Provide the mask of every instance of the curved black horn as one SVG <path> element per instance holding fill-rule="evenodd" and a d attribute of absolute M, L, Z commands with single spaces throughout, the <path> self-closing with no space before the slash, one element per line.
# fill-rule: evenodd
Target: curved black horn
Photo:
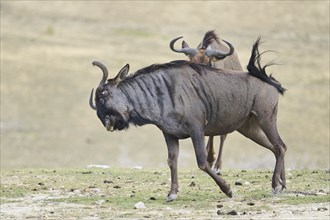
<path fill-rule="evenodd" d="M 97 110 L 97 109 L 94 103 L 93 102 L 93 90 L 95 89 L 92 89 L 89 100 L 89 104 L 92 109 Z"/>
<path fill-rule="evenodd" d="M 176 41 L 184 37 L 182 36 L 180 37 L 174 38 L 170 43 L 170 45 L 169 45 L 172 51 L 179 53 L 183 53 L 188 56 L 190 55 L 194 56 L 197 52 L 197 49 L 186 47 L 188 48 L 176 49 L 175 50 L 174 45 Z"/>
<path fill-rule="evenodd" d="M 106 66 L 102 63 L 98 61 L 93 61 L 92 63 L 93 65 L 98 67 L 102 70 L 103 74 L 103 76 L 99 84 L 99 86 L 103 85 L 106 81 L 108 77 L 108 71 Z"/>
<path fill-rule="evenodd" d="M 215 57 L 217 59 L 223 59 L 228 56 L 232 55 L 234 52 L 234 47 L 228 42 L 224 40 L 223 40 L 229 47 L 230 48 L 229 52 L 225 53 L 218 50 L 208 49 L 206 49 L 205 54 L 209 57 Z"/>

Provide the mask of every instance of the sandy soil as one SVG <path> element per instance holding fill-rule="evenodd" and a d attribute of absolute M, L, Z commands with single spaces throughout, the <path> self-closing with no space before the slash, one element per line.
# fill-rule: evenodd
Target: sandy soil
<path fill-rule="evenodd" d="M 36 194 L 15 199 L 0 206 L 1 210 L 0 219 L 59 219 L 64 216 L 68 218 L 91 219 L 102 219 L 104 215 L 115 218 L 126 213 L 115 210 L 112 210 L 111 207 L 102 207 L 104 200 L 97 201 L 94 205 L 84 205 L 60 202 L 52 202 L 51 199 L 58 199 L 67 198 L 74 194 L 76 197 L 79 192 L 74 192 L 67 194 L 65 194 L 60 191 L 50 191 L 46 194 Z M 214 208 L 207 211 L 203 218 L 214 219 L 218 219 L 219 216 L 232 219 L 303 219 L 328 220 L 330 217 L 330 207 L 329 203 L 316 203 L 318 204 L 296 205 L 286 205 L 272 204 L 272 211 L 252 211 L 234 214 L 229 214 L 228 211 L 222 211 L 221 208 Z M 155 209 L 146 207 L 146 209 L 140 210 L 134 210 L 133 205 L 131 212 L 134 212 L 138 219 L 142 216 L 149 218 L 160 218 L 168 216 L 176 216 L 176 219 L 189 219 L 194 217 L 195 210 L 191 210 L 188 208 L 181 210 L 171 210 L 170 203 L 164 206 L 163 210 L 160 208 Z M 226 201 L 227 210 L 232 206 L 235 211 L 235 208 L 239 203 L 234 200 L 230 200 Z M 75 213 L 79 210 L 79 214 Z"/>

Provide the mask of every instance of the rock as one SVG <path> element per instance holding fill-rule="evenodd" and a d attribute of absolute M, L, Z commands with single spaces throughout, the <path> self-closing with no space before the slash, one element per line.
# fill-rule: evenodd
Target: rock
<path fill-rule="evenodd" d="M 218 204 L 217 207 L 218 208 L 222 208 L 224 206 L 222 204 Z"/>
<path fill-rule="evenodd" d="M 235 185 L 243 185 L 242 180 L 239 180 L 235 182 Z"/>
<path fill-rule="evenodd" d="M 225 213 L 220 210 L 218 210 L 217 213 L 217 215 L 225 215 L 223 214 Z"/>
<path fill-rule="evenodd" d="M 233 210 L 229 212 L 228 211 L 227 215 L 238 215 L 237 211 Z"/>
<path fill-rule="evenodd" d="M 189 186 L 193 187 L 197 185 L 196 184 L 195 182 L 191 182 L 191 184 Z"/>
<path fill-rule="evenodd" d="M 236 181 L 235 184 L 236 185 L 247 185 L 251 184 L 247 181 L 240 179 Z"/>
<path fill-rule="evenodd" d="M 248 202 L 247 205 L 252 206 L 256 205 L 255 204 L 254 202 Z"/>
<path fill-rule="evenodd" d="M 103 183 L 108 184 L 113 183 L 113 181 L 109 180 L 104 180 Z"/>
<path fill-rule="evenodd" d="M 139 202 L 135 204 L 134 207 L 136 209 L 145 209 L 146 207 L 144 203 L 143 202 Z"/>
<path fill-rule="evenodd" d="M 91 188 L 90 191 L 96 193 L 98 193 L 102 191 L 98 188 Z"/>
<path fill-rule="evenodd" d="M 94 204 L 101 205 L 105 203 L 105 200 L 99 200 L 94 202 L 96 203 Z"/>
<path fill-rule="evenodd" d="M 326 211 L 329 210 L 325 207 L 320 207 L 316 210 L 319 211 Z"/>

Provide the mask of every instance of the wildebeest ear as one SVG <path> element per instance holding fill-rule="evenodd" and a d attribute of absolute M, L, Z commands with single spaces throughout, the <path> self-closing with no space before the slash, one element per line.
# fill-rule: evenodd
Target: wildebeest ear
<path fill-rule="evenodd" d="M 190 48 L 188 44 L 184 41 L 182 41 L 182 49 L 186 48 Z"/>
<path fill-rule="evenodd" d="M 128 65 L 130 64 L 126 64 L 119 72 L 115 78 L 114 77 L 115 84 L 117 84 L 126 77 L 129 71 L 130 66 Z"/>

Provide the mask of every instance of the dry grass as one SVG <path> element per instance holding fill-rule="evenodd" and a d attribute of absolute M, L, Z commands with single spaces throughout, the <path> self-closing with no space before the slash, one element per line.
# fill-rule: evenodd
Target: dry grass
<path fill-rule="evenodd" d="M 108 164 L 122 166 L 138 165 L 153 167 L 166 167 L 166 147 L 160 131 L 152 126 L 131 129 L 126 132 L 107 134 L 88 104 L 88 98 L 91 88 L 96 86 L 100 79 L 100 73 L 92 68 L 91 61 L 97 59 L 106 62 L 113 76 L 125 63 L 130 63 L 132 71 L 153 63 L 159 63 L 177 59 L 186 59 L 182 55 L 171 52 L 168 47 L 169 40 L 182 34 L 191 46 L 197 45 L 207 30 L 214 29 L 224 38 L 233 43 L 244 67 L 247 62 L 252 44 L 260 34 L 266 42 L 261 49 L 275 49 L 279 54 L 265 55 L 265 61 L 278 57 L 278 62 L 285 65 L 272 67 L 268 70 L 288 89 L 287 95 L 281 97 L 278 121 L 280 133 L 288 146 L 286 161 L 287 167 L 329 167 L 329 1 L 280 2 L 276 1 L 259 2 L 172 2 L 116 2 L 99 1 L 95 2 L 79 1 L 1 1 L 1 167 L 48 167 L 81 166 L 88 164 Z M 229 168 L 273 168 L 274 162 L 272 154 L 236 133 L 228 136 L 224 151 L 224 167 Z M 182 166 L 189 167 L 196 165 L 190 140 L 183 140 L 179 159 Z"/>

